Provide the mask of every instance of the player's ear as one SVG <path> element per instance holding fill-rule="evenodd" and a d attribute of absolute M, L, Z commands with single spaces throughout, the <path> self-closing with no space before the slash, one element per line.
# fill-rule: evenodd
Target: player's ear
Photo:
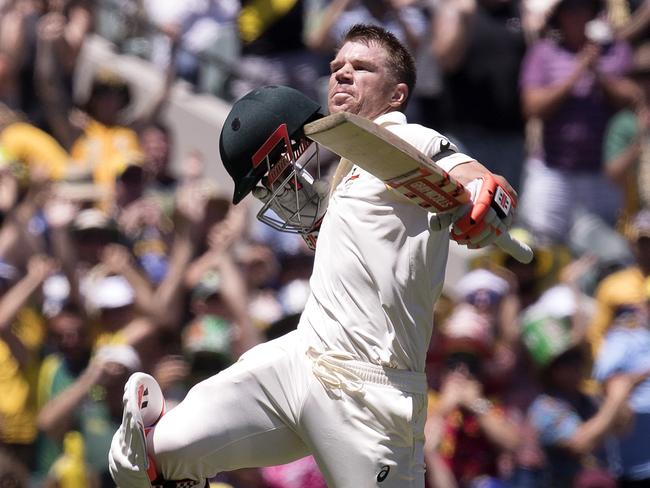
<path fill-rule="evenodd" d="M 392 107 L 397 109 L 403 105 L 407 98 L 409 90 L 407 85 L 404 83 L 398 83 L 393 90 L 390 104 Z"/>

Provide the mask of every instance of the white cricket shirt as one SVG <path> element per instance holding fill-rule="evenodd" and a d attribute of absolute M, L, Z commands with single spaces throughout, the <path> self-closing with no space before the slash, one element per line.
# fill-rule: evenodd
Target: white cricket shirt
<path fill-rule="evenodd" d="M 319 233 L 313 272 L 310 282 L 311 292 L 298 328 L 316 348 L 322 351 L 336 350 L 349 352 L 361 360 L 394 368 L 423 372 L 433 325 L 433 309 L 442 287 L 448 252 L 448 231 L 431 232 L 429 225 L 430 214 L 387 188 L 383 182 L 355 165 L 352 170 L 343 178 L 330 199 L 328 209 Z M 431 157 L 448 148 L 449 141 L 434 130 L 415 124 L 407 124 L 405 115 L 400 112 L 390 112 L 374 120 Z M 448 171 L 458 164 L 473 160 L 464 154 L 455 153 L 440 160 L 437 164 Z"/>

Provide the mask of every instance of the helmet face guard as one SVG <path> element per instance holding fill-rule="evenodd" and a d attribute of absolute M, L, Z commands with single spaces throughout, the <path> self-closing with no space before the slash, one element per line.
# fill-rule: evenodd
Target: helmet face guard
<path fill-rule="evenodd" d="M 257 215 L 259 220 L 277 230 L 292 233 L 306 234 L 318 228 L 327 207 L 327 195 L 330 187 L 321 179 L 319 152 L 317 144 L 303 136 L 296 140 L 291 139 L 286 124 L 281 124 L 252 156 L 251 161 L 253 166 L 257 171 L 263 167 L 264 175 L 260 180 L 260 184 L 253 189 L 253 195 L 264 203 Z"/>

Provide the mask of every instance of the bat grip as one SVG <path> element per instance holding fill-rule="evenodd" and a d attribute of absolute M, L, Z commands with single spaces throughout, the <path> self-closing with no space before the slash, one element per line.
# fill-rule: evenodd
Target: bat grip
<path fill-rule="evenodd" d="M 502 250 L 520 262 L 526 264 L 531 262 L 534 256 L 532 249 L 524 243 L 512 237 L 508 232 L 504 232 L 498 237 L 494 243 Z"/>

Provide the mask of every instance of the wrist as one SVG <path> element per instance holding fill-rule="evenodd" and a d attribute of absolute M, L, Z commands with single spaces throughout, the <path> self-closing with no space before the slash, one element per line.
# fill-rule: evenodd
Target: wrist
<path fill-rule="evenodd" d="M 484 397 L 480 397 L 473 400 L 466 405 L 466 408 L 475 415 L 479 417 L 483 416 L 489 413 L 492 409 L 494 405 L 491 401 Z"/>

